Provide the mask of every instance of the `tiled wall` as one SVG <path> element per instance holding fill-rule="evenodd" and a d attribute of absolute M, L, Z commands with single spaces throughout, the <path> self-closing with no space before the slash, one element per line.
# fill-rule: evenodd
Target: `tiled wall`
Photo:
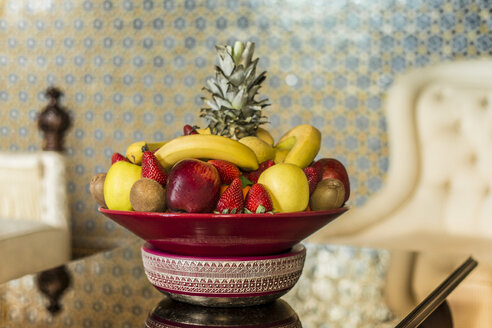
<path fill-rule="evenodd" d="M 71 110 L 75 123 L 67 139 L 69 184 L 75 253 L 81 254 L 116 244 L 129 237 L 128 233 L 96 212 L 96 205 L 89 195 L 88 183 L 93 174 L 108 170 L 111 153 L 124 152 L 127 145 L 136 140 L 157 140 L 168 139 L 180 134 L 184 123 L 204 124 L 198 117 L 202 84 L 212 74 L 215 61 L 214 44 L 232 43 L 235 39 L 255 41 L 260 68 L 268 70 L 268 77 L 261 92 L 270 98 L 272 105 L 268 110 L 270 129 L 276 138 L 292 126 L 302 123 L 315 124 L 323 133 L 321 157 L 337 157 L 347 165 L 351 178 L 354 205 L 359 205 L 381 187 L 389 164 L 383 96 L 396 77 L 415 67 L 424 67 L 447 61 L 490 56 L 492 52 L 492 5 L 491 1 L 397 0 L 272 1 L 196 0 L 93 1 L 87 0 L 12 0 L 0 2 L 0 150 L 31 151 L 39 148 L 41 140 L 35 127 L 35 115 L 45 104 L 43 90 L 50 85 L 60 86 L 66 93 L 64 102 Z"/>

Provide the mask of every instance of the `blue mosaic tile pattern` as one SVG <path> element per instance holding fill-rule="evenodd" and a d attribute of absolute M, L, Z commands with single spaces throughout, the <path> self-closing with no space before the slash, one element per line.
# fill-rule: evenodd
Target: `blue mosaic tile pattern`
<path fill-rule="evenodd" d="M 268 111 L 271 132 L 277 138 L 294 124 L 309 123 L 319 128 L 323 135 L 321 157 L 336 157 L 346 164 L 351 178 L 354 205 L 361 205 L 382 186 L 389 165 L 384 104 L 384 96 L 396 77 L 414 68 L 430 66 L 441 62 L 468 58 L 489 57 L 492 53 L 492 4 L 487 0 L 447 1 L 402 1 L 262 1 L 258 0 L 112 1 L 69 0 L 65 1 L 5 1 L 0 16 L 0 67 L 3 73 L 0 82 L 0 150 L 31 151 L 38 149 L 42 142 L 34 125 L 36 114 L 45 104 L 43 92 L 49 84 L 61 87 L 67 93 L 64 100 L 75 120 L 67 141 L 69 178 L 68 189 L 71 199 L 72 224 L 75 251 L 81 253 L 114 245 L 130 236 L 127 232 L 98 214 L 88 191 L 88 182 L 95 173 L 107 171 L 112 152 L 123 152 L 132 141 L 169 139 L 181 134 L 183 124 L 204 124 L 198 117 L 204 81 L 213 74 L 215 44 L 230 43 L 237 39 L 255 41 L 261 68 L 269 71 L 262 93 L 270 98 L 272 105 Z"/>

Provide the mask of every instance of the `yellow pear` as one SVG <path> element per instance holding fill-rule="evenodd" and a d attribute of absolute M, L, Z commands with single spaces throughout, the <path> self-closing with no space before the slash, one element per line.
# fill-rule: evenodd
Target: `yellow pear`
<path fill-rule="evenodd" d="M 241 143 L 249 147 L 255 154 L 257 158 L 258 164 L 263 162 L 275 158 L 275 152 L 274 148 L 258 137 L 252 136 L 248 136 L 237 140 Z"/>
<path fill-rule="evenodd" d="M 274 143 L 274 140 L 272 136 L 267 130 L 260 127 L 259 126 L 256 132 L 256 136 L 262 140 L 269 145 L 273 147 Z"/>
<path fill-rule="evenodd" d="M 293 128 L 283 135 L 280 139 L 277 146 L 278 147 L 285 142 L 289 143 L 293 140 L 291 137 L 295 137 L 295 142 L 288 153 L 284 160 L 284 163 L 291 163 L 303 168 L 307 167 L 315 158 L 319 151 L 321 143 L 321 132 L 312 125 L 304 124 L 306 125 L 300 125 Z M 291 141 L 287 142 L 290 137 Z"/>
<path fill-rule="evenodd" d="M 304 211 L 307 207 L 309 200 L 309 187 L 307 178 L 302 169 L 298 166 L 293 164 L 281 163 L 272 166 L 264 171 L 259 178 L 257 182 L 265 186 L 272 200 L 274 212 L 293 212 Z"/>
<path fill-rule="evenodd" d="M 118 161 L 111 166 L 107 173 L 104 183 L 104 199 L 108 208 L 109 209 L 114 210 L 131 211 L 132 207 L 130 201 L 130 192 L 134 183 L 141 178 L 141 166 L 124 161 Z"/>

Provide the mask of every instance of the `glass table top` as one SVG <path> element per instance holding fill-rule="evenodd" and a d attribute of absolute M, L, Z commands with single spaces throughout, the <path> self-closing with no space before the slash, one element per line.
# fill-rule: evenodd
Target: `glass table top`
<path fill-rule="evenodd" d="M 262 327 L 390 327 L 395 327 L 400 320 L 391 310 L 384 297 L 386 270 L 390 255 L 389 251 L 355 247 L 306 244 L 307 254 L 305 265 L 300 279 L 293 289 L 274 303 L 243 308 L 216 309 L 190 305 L 171 300 L 152 286 L 147 279 L 142 265 L 141 252 L 142 240 L 136 240 L 125 246 L 73 261 L 63 267 L 61 275 L 67 274 L 69 286 L 60 298 L 60 310 L 53 316 L 47 309 L 49 302 L 37 283 L 41 275 L 28 275 L 0 285 L 0 322 L 2 327 L 172 327 L 193 327 L 198 326 L 223 327 L 249 326 Z M 61 279 L 43 275 L 45 289 L 56 288 Z"/>

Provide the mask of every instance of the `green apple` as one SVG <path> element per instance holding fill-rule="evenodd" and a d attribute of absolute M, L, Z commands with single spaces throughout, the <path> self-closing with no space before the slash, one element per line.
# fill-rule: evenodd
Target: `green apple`
<path fill-rule="evenodd" d="M 260 176 L 257 183 L 263 184 L 269 193 L 273 203 L 273 210 L 276 212 L 295 212 L 304 211 L 307 207 L 309 200 L 309 187 L 307 178 L 302 169 L 296 165 L 287 163 L 280 163 L 272 166 L 264 171 Z"/>
<path fill-rule="evenodd" d="M 134 183 L 141 178 L 141 166 L 124 161 L 118 161 L 111 166 L 107 173 L 104 185 L 104 198 L 108 209 L 115 210 L 131 211 L 132 207 L 130 201 L 130 191 Z"/>

